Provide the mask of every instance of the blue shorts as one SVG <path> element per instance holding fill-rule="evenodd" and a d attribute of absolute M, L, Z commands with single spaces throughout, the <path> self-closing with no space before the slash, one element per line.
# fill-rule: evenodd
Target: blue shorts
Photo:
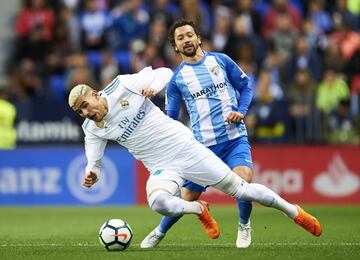
<path fill-rule="evenodd" d="M 225 163 L 232 169 L 238 166 L 246 166 L 250 168 L 253 168 L 251 153 L 251 148 L 247 136 L 241 136 L 241 137 L 231 140 L 225 142 L 220 144 L 207 147 L 212 151 Z M 201 192 L 205 191 L 206 187 L 204 187 L 189 181 L 185 181 L 183 187 L 193 191 Z"/>

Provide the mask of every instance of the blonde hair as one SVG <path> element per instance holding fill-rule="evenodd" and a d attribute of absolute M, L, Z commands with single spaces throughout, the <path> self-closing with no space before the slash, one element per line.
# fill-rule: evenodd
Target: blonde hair
<path fill-rule="evenodd" d="M 73 88 L 72 89 L 69 94 L 68 99 L 68 103 L 70 107 L 72 107 L 74 106 L 76 101 L 79 97 L 84 95 L 93 90 L 90 86 L 84 84 L 81 84 L 77 85 Z"/>

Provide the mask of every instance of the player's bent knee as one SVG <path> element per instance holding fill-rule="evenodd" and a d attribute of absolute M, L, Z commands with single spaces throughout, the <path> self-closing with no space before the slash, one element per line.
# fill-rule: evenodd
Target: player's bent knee
<path fill-rule="evenodd" d="M 249 183 L 251 182 L 253 174 L 253 170 L 249 167 L 245 166 L 238 166 L 232 169 L 232 171 L 236 173 L 239 176 Z"/>
<path fill-rule="evenodd" d="M 169 180 L 150 180 L 147 182 L 146 189 L 148 198 L 155 192 L 159 190 L 170 193 L 172 195 L 178 195 L 180 191 L 180 189 L 177 183 L 173 181 Z"/>
<path fill-rule="evenodd" d="M 180 198 L 174 197 L 171 194 L 164 191 L 159 190 L 154 192 L 153 192 L 151 196 L 149 197 L 148 201 L 150 208 L 157 212 L 158 213 L 167 216 L 177 216 L 182 214 L 183 207 L 182 207 L 181 203 L 179 203 Z"/>
<path fill-rule="evenodd" d="M 229 195 L 239 198 L 241 198 L 243 194 L 247 188 L 248 184 L 245 180 L 240 177 L 233 172 L 231 172 L 224 177 L 220 182 L 213 186 L 215 188 Z"/>

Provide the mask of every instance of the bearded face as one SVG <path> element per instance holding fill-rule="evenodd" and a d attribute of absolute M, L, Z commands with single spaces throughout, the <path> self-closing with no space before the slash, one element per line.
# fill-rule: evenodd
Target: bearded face
<path fill-rule="evenodd" d="M 188 57 L 193 57 L 196 53 L 201 43 L 201 41 L 199 37 L 195 32 L 192 26 L 188 25 L 184 25 L 184 26 L 179 27 L 175 30 L 174 34 L 175 44 L 175 51 L 176 51 Z"/>

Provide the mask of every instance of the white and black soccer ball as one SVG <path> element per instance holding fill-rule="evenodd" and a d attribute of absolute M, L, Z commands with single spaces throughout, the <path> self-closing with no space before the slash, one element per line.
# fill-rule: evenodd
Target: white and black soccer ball
<path fill-rule="evenodd" d="M 131 241 L 133 236 L 133 232 L 129 224 L 124 221 L 120 219 L 110 219 L 104 223 L 101 227 L 99 231 L 99 239 L 101 244 L 109 251 L 120 251 L 124 250 L 129 247 Z"/>

